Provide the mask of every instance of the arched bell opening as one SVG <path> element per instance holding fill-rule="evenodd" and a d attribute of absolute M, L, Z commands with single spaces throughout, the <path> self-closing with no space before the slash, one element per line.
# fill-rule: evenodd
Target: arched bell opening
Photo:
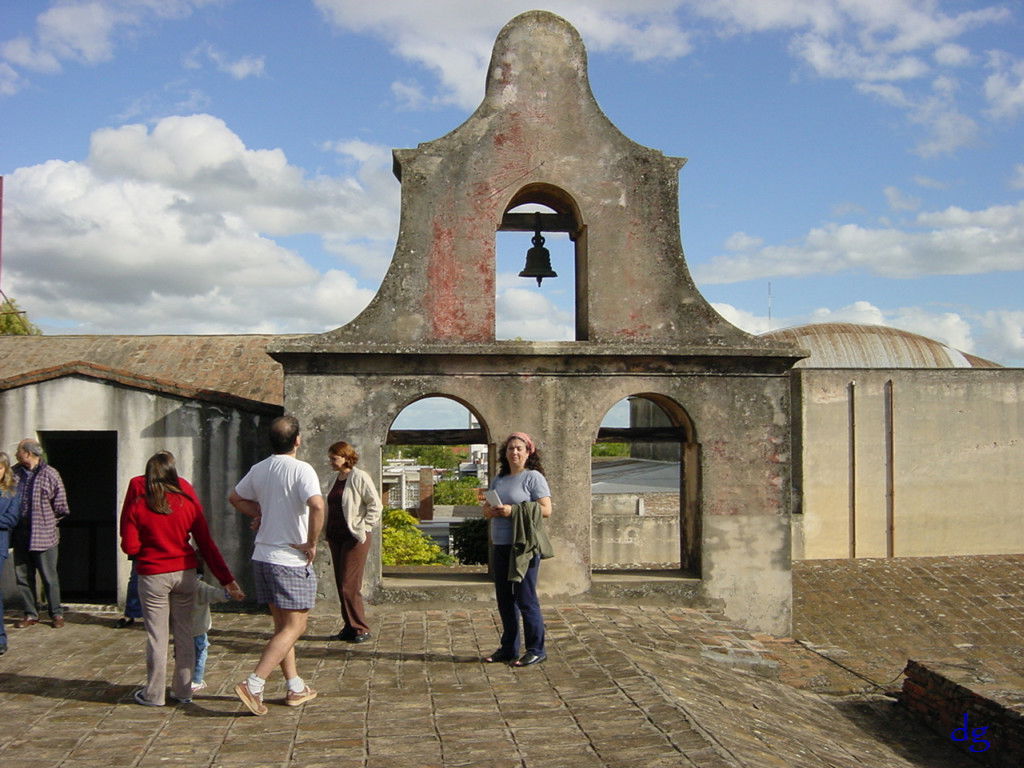
<path fill-rule="evenodd" d="M 654 393 L 637 393 L 618 402 L 607 412 L 593 444 L 592 457 L 592 568 L 593 572 L 670 571 L 691 578 L 701 577 L 700 450 L 693 423 L 685 409 L 670 397 Z"/>
<path fill-rule="evenodd" d="M 562 189 L 549 184 L 532 184 L 524 187 L 509 199 L 497 228 L 495 246 L 496 262 L 496 319 L 495 338 L 501 340 L 518 339 L 552 341 L 588 339 L 586 244 L 586 230 L 574 199 Z"/>

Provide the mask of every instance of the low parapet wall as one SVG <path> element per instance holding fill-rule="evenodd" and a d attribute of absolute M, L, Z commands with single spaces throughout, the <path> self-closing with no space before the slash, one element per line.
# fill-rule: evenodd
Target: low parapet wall
<path fill-rule="evenodd" d="M 923 663 L 908 659 L 900 703 L 931 729 L 948 739 L 952 747 L 964 751 L 983 764 L 1000 768 L 1020 768 L 1024 763 L 1024 693 L 1017 691 L 999 691 L 983 685 L 969 688 L 963 683 L 971 673 L 962 668 L 936 662 Z"/>

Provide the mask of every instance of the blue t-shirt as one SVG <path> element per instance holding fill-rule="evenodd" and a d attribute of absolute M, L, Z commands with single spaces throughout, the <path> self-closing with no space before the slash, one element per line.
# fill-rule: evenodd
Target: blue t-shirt
<path fill-rule="evenodd" d="M 526 469 L 515 475 L 501 475 L 493 479 L 489 489 L 496 491 L 503 503 L 512 505 L 529 501 L 536 501 L 551 495 L 546 478 L 539 471 Z M 511 545 L 513 534 L 511 517 L 491 517 L 491 533 L 492 543 L 496 545 Z"/>

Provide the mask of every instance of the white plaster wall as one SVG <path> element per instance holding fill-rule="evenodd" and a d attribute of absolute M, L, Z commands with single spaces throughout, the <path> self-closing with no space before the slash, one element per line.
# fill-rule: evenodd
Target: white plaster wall
<path fill-rule="evenodd" d="M 117 431 L 117 496 L 119 505 L 131 478 L 143 473 L 147 459 L 159 449 L 170 450 L 176 457 L 179 473 L 195 485 L 216 542 L 236 577 L 244 584 L 249 580 L 248 558 L 251 550 L 251 535 L 244 524 L 226 502 L 228 492 L 254 462 L 266 456 L 266 447 L 262 445 L 264 416 L 217 405 L 154 394 L 83 377 L 67 377 L 0 392 L 0 441 L 10 453 L 20 439 L 48 431 Z M 130 566 L 118 545 L 118 603 L 123 604 Z M 112 519 L 117 520 L 119 506 L 111 511 Z M 12 593 L 5 585 L 5 596 Z"/>

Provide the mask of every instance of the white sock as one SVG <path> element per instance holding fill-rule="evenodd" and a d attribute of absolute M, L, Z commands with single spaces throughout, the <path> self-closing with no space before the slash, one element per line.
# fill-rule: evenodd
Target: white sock
<path fill-rule="evenodd" d="M 247 678 L 247 686 L 250 692 L 254 695 L 258 695 L 262 693 L 264 689 L 266 680 L 253 673 Z"/>
<path fill-rule="evenodd" d="M 301 677 L 297 676 L 287 680 L 287 688 L 289 692 L 300 693 L 304 691 L 306 686 L 304 681 Z"/>

